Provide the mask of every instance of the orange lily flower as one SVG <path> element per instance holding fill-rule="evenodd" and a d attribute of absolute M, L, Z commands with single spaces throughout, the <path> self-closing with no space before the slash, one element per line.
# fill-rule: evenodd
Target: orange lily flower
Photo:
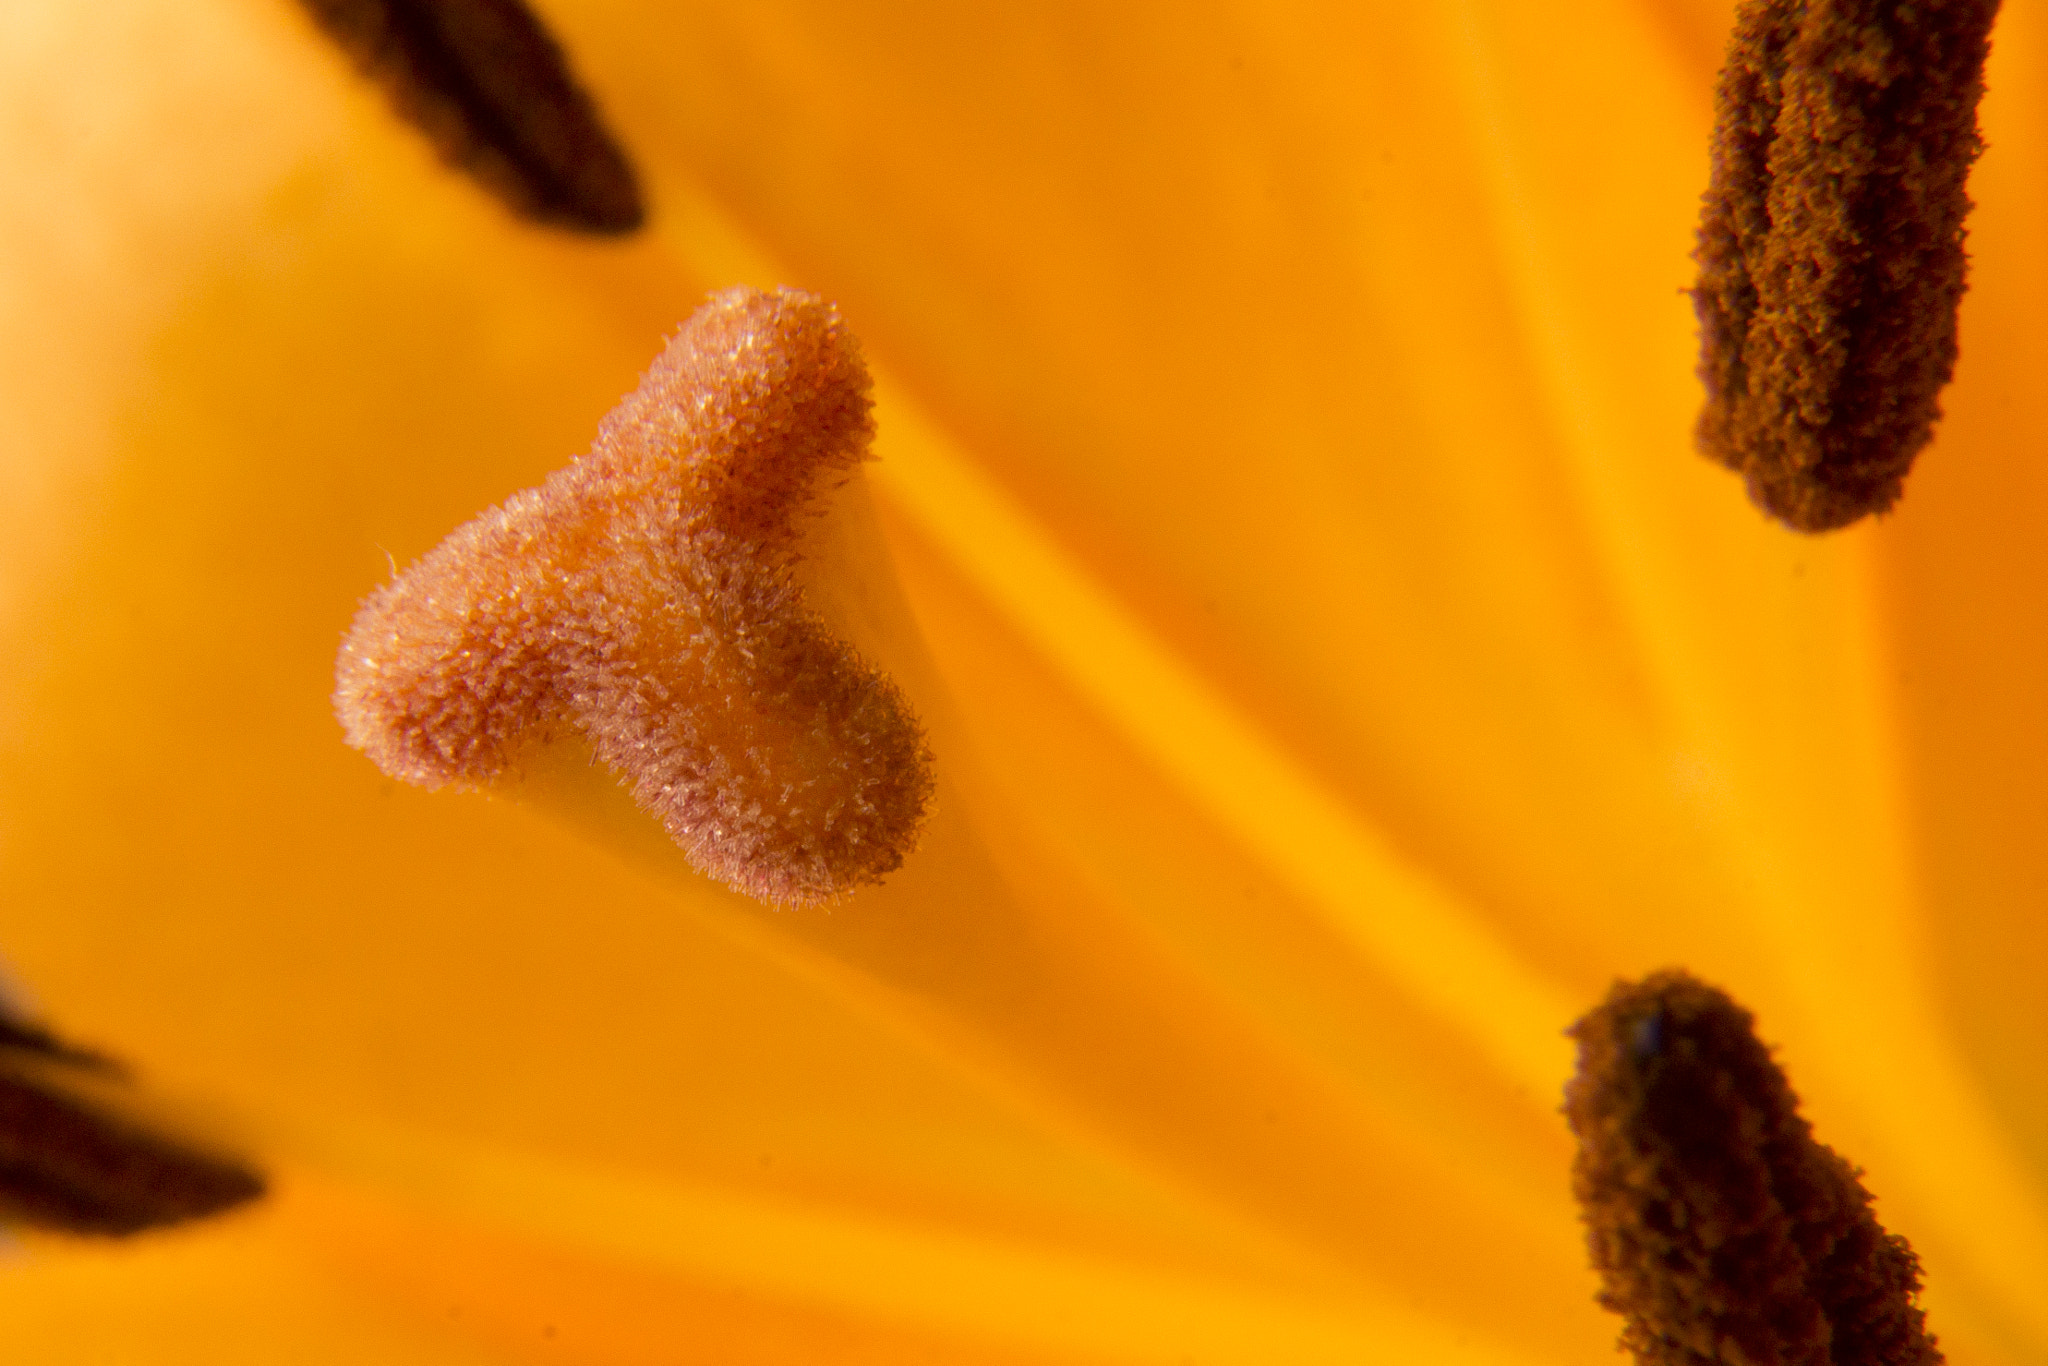
<path fill-rule="evenodd" d="M 1099 8 L 558 4 L 546 16 L 646 179 L 648 227 L 618 242 L 533 228 L 451 173 L 281 0 L 16 0 L 0 37 L 0 955 L 27 1010 L 129 1061 L 155 1094 L 265 1167 L 273 1193 L 242 1213 L 110 1244 L 25 1234 L 0 1265 L 0 1340 L 22 1361 L 357 1363 L 1560 1363 L 1613 1353 L 1570 1194 L 1563 1030 L 1619 976 L 1682 963 L 1753 1008 L 1823 1137 L 1864 1166 L 1884 1219 L 1921 1253 L 1930 1323 L 1957 1364 L 2048 1361 L 2048 708 L 2048 609 L 2036 604 L 2048 500 L 2042 224 L 2048 221 L 2048 30 L 2015 5 L 1995 30 L 1958 366 L 1939 433 L 1890 517 L 1818 539 L 1770 525 L 1690 443 L 1698 402 L 1690 259 L 1726 5 L 1707 0 L 1592 0 L 1571 10 L 1480 3 Z M 597 794 L 546 807 L 398 787 L 344 745 L 329 704 L 338 639 L 361 597 L 463 520 L 564 463 L 709 290 L 791 283 L 835 299 L 878 372 L 878 459 L 849 496 L 847 597 L 931 730 L 941 786 L 925 844 L 887 883 L 823 910 L 765 910 L 681 868 L 654 830 Z"/>

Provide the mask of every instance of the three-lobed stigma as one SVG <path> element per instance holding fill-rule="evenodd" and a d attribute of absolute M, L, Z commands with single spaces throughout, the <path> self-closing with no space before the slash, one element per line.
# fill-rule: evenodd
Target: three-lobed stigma
<path fill-rule="evenodd" d="M 849 474 L 866 455 L 873 432 L 869 374 L 834 305 L 800 290 L 735 288 L 716 294 L 684 324 L 640 384 L 603 422 L 589 454 L 461 527 L 362 605 L 338 657 L 335 705 L 348 740 L 389 776 L 425 787 L 483 788 L 517 781 L 524 752 L 573 726 L 700 870 L 757 899 L 786 906 L 832 901 L 893 871 L 916 843 L 935 785 L 926 736 L 899 688 L 808 610 L 795 574 L 802 517 L 824 480 Z"/>

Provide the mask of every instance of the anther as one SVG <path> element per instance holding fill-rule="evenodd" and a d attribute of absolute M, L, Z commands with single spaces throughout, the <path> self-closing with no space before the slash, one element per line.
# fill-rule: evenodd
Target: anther
<path fill-rule="evenodd" d="M 1703 452 L 1742 474 L 1759 507 L 1799 531 L 1825 531 L 1892 507 L 1915 456 L 1929 441 L 1956 358 L 1956 313 L 1965 285 L 1965 176 L 1981 148 L 1975 119 L 1996 0 L 1938 0 L 1908 5 L 1885 0 L 1744 0 L 1719 81 L 1712 161 L 1696 255 L 1701 270 L 1693 295 L 1701 332 L 1701 376 L 1708 394 L 1696 434 Z"/>
<path fill-rule="evenodd" d="M 602 423 L 592 450 L 543 482 L 469 522 L 363 604 L 338 658 L 335 704 L 348 739 L 390 776 L 429 788 L 516 784 L 523 750 L 573 726 L 700 870 L 749 895 L 781 905 L 831 901 L 894 870 L 915 844 L 933 789 L 932 762 L 921 728 L 900 690 L 809 611 L 796 577 L 800 520 L 822 480 L 845 476 L 865 457 L 873 429 L 867 370 L 834 305 L 800 291 L 735 288 L 714 296 L 684 325 L 639 385 Z"/>
<path fill-rule="evenodd" d="M 350 56 L 362 72 L 384 87 L 396 112 L 427 135 L 445 162 L 468 173 L 520 216 L 596 235 L 635 231 L 645 218 L 640 189 L 629 161 L 574 78 L 557 43 L 522 0 L 300 0 L 318 26 Z"/>
<path fill-rule="evenodd" d="M 1625 1317 L 1622 1342 L 1643 1366 L 1932 1366 L 1942 1360 L 1916 1303 L 1919 1265 L 1907 1242 L 1879 1227 L 1855 1167 L 1814 1139 L 1783 1074 L 1753 1032 L 1751 1016 L 1719 991 L 1675 970 L 1620 984 L 1571 1030 L 1579 1045 L 1578 1073 L 1566 1089 L 1565 1113 L 1580 1145 L 1573 1178 L 1605 1307 Z"/>
<path fill-rule="evenodd" d="M 73 1235 L 122 1236 L 221 1213 L 263 1195 L 263 1177 L 236 1160 L 204 1151 L 142 1119 L 121 1113 L 123 1069 L 104 1056 L 67 1046 L 39 1027 L 0 1013 L 0 1220 Z"/>

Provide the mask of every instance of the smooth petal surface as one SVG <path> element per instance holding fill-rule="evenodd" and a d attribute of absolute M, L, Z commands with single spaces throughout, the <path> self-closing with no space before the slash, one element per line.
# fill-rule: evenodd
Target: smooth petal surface
<path fill-rule="evenodd" d="M 433 160 L 288 5 L 17 5 L 0 22 L 0 412 L 0 950 L 38 1009 L 219 1115 L 273 1161 L 281 1195 L 246 1219 L 110 1250 L 31 1242 L 0 1273 L 0 1330 L 11 1344 L 71 1343 L 79 1305 L 98 1305 L 110 1360 L 1573 1362 L 1611 1353 L 1568 1193 L 1561 1029 L 1616 976 L 1681 962 L 1755 1008 L 1824 1137 L 1867 1167 L 1883 1216 L 1923 1253 L 1932 1325 L 1957 1363 L 2048 1359 L 2048 1068 L 2038 707 L 2048 675 L 2028 586 L 2047 486 L 2027 461 L 2048 431 L 2027 320 L 2043 301 L 2043 35 L 2022 6 L 1996 32 L 1960 365 L 1946 424 L 1892 520 L 1816 542 L 1765 525 L 1729 478 L 1692 454 L 1691 241 L 1723 11 L 1712 4 L 1483 5 L 876 12 L 837 5 L 553 5 L 548 17 L 648 178 L 652 227 L 629 245 L 589 245 L 520 226 Z M 874 510 L 902 591 L 871 585 L 871 645 L 931 722 L 943 785 L 928 845 L 891 882 L 832 911 L 769 914 L 677 871 L 625 818 L 584 811 L 599 837 L 518 806 L 397 789 L 342 746 L 327 703 L 335 642 L 362 594 L 465 518 L 564 461 L 708 288 L 793 283 L 837 299 L 880 374 Z"/>

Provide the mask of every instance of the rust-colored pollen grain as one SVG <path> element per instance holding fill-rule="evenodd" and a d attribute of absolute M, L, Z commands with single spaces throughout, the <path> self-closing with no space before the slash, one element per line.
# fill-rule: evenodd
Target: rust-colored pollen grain
<path fill-rule="evenodd" d="M 1920 1267 L 1907 1243 L 1878 1225 L 1854 1167 L 1814 1139 L 1783 1074 L 1753 1032 L 1751 1016 L 1723 993 L 1679 971 L 1664 971 L 1635 984 L 1621 983 L 1571 1031 L 1579 1044 L 1579 1071 L 1565 1091 L 1565 1112 L 1580 1145 L 1573 1175 L 1604 1306 L 1626 1318 L 1622 1341 L 1643 1366 L 1933 1366 L 1942 1359 L 1916 1305 Z"/>
<path fill-rule="evenodd" d="M 469 522 L 363 604 L 338 658 L 336 707 L 348 739 L 389 775 L 420 786 L 479 788 L 517 775 L 520 750 L 564 724 L 576 727 L 699 869 L 756 898 L 781 905 L 826 902 L 892 872 L 915 844 L 935 783 L 924 733 L 899 689 L 808 611 L 794 577 L 801 518 L 819 485 L 862 461 L 873 433 L 867 370 L 834 305 L 799 291 L 737 288 L 715 295 L 685 323 L 639 385 L 602 423 L 592 450 L 540 484 Z"/>
<path fill-rule="evenodd" d="M 1720 78 L 1710 177 L 1696 251 L 1700 272 L 1693 296 L 1701 333 L 1701 375 L 1708 396 L 1696 432 L 1702 451 L 1743 475 L 1755 503 L 1796 530 L 1831 530 L 1893 506 L 1914 457 L 1929 441 L 1956 358 L 1956 313 L 1965 285 L 1966 173 L 1981 149 L 1975 115 L 1997 0 L 1946 0 L 1908 5 L 1887 0 L 1744 0 Z"/>

